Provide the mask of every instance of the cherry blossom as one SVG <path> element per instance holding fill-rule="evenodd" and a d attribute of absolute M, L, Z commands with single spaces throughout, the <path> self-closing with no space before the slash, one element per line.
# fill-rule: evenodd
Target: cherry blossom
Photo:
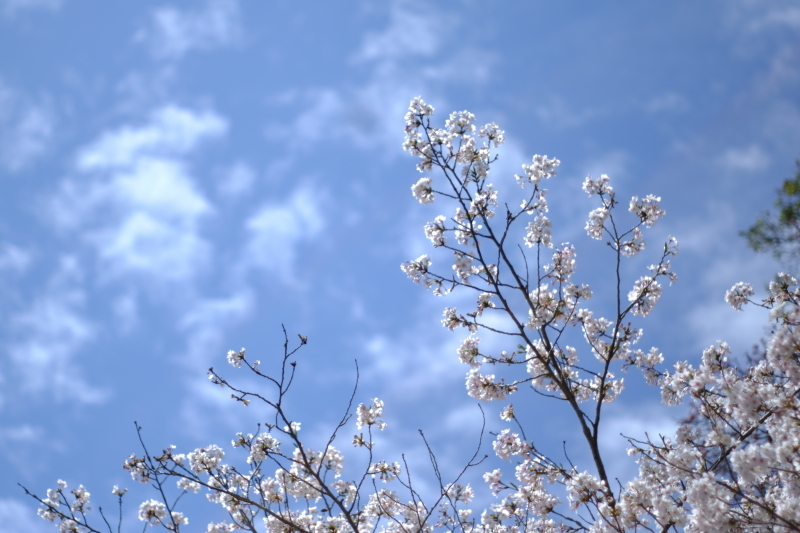
<path fill-rule="evenodd" d="M 289 412 L 289 394 L 298 364 L 295 354 L 309 339 L 290 349 L 287 334 L 278 374 L 266 375 L 244 350 L 227 352 L 228 372 L 252 372 L 269 391 L 250 392 L 210 368 L 210 381 L 229 390 L 238 404 L 260 403 L 271 415 L 252 433 L 237 432 L 228 455 L 215 443 L 184 454 L 171 445 L 155 455 L 142 442 L 142 453 L 129 455 L 123 465 L 134 481 L 151 486 L 158 497 L 139 504 L 139 520 L 177 533 L 189 520 L 177 507 L 184 495 L 203 492 L 208 501 L 221 507 L 230 520 L 208 523 L 206 533 L 241 530 L 277 533 L 488 533 L 668 531 L 672 532 L 800 531 L 800 288 L 795 277 L 781 273 L 769 286 L 769 295 L 758 304 L 752 285 L 737 282 L 724 298 L 736 311 L 751 303 L 769 309 L 772 329 L 761 359 L 739 367 L 724 340 L 704 350 L 698 362 L 680 361 L 663 370 L 664 355 L 658 347 L 640 348 L 645 329 L 639 323 L 656 312 L 665 277 L 671 285 L 677 278 L 670 261 L 678 250 L 677 240 L 670 236 L 660 249 L 645 248 L 644 233 L 666 214 L 657 195 L 632 196 L 627 212 L 618 212 L 616 194 L 607 175 L 583 180 L 583 189 L 595 203 L 584 229 L 614 259 L 606 277 L 616 289 L 616 306 L 592 301 L 592 288 L 580 282 L 584 267 L 572 243 L 550 251 L 557 229 L 548 217 L 548 192 L 541 183 L 556 176 L 560 160 L 537 154 L 516 178 L 525 197 L 507 201 L 487 179 L 506 134 L 493 122 L 476 131 L 474 115 L 467 111 L 452 112 L 441 129 L 431 125 L 434 109 L 420 97 L 413 99 L 405 116 L 403 148 L 419 160 L 417 170 L 443 174 L 442 187 L 434 193 L 430 176 L 420 179 L 410 189 L 419 203 L 450 202 L 456 211 L 452 219 L 440 215 L 423 228 L 436 253 L 446 252 L 445 267 L 437 273 L 428 254 L 400 265 L 413 282 L 443 297 L 453 292 L 468 293 L 469 310 L 446 306 L 440 323 L 448 330 L 463 328 L 469 332 L 455 351 L 459 361 L 469 367 L 465 381 L 468 396 L 481 402 L 505 401 L 509 396 L 531 394 L 564 403 L 590 460 L 584 465 L 544 453 L 535 444 L 536 427 L 526 428 L 511 403 L 501 409 L 500 420 L 517 426 L 496 431 L 491 447 L 502 465 L 482 475 L 485 486 L 473 488 L 461 478 L 481 464 L 479 447 L 460 473 L 446 480 L 431 446 L 422 434 L 436 480 L 423 495 L 405 461 L 385 456 L 372 428 L 392 439 L 383 417 L 384 402 L 377 398 L 356 405 L 357 387 L 330 436 L 313 445 Z M 638 474 L 631 480 L 616 482 L 605 467 L 612 460 L 602 446 L 604 406 L 624 392 L 625 382 L 616 372 L 638 369 L 666 405 L 692 404 L 696 413 L 672 435 L 630 436 L 629 457 L 638 463 Z M 62 531 L 101 531 L 90 525 L 90 492 L 81 485 L 70 491 L 62 480 L 42 498 L 28 491 L 41 505 L 39 515 Z M 359 432 L 352 439 L 354 462 L 338 448 L 337 435 L 352 423 Z M 656 261 L 645 268 L 638 256 L 655 255 Z M 126 489 L 112 490 L 121 509 Z M 469 508 L 477 500 L 488 508 Z"/>

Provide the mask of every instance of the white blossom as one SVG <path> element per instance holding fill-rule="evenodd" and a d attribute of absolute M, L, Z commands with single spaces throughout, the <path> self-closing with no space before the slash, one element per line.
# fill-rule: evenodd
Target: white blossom
<path fill-rule="evenodd" d="M 515 177 L 520 186 L 524 188 L 526 184 L 538 185 L 540 181 L 558 175 L 556 170 L 560 163 L 559 159 L 548 159 L 546 155 L 534 155 L 532 161 L 532 165 L 522 165 L 525 176 L 516 175 Z"/>
<path fill-rule="evenodd" d="M 526 236 L 524 240 L 525 243 L 529 248 L 537 244 L 541 244 L 547 247 L 552 247 L 551 234 L 551 229 L 552 225 L 549 219 L 543 215 L 539 215 L 533 221 L 529 223 L 526 229 Z"/>
<path fill-rule="evenodd" d="M 609 184 L 610 179 L 607 174 L 602 174 L 599 179 L 593 180 L 590 175 L 586 177 L 583 184 L 583 189 L 589 196 L 596 195 L 604 196 L 605 195 L 613 196 L 613 189 Z"/>
<path fill-rule="evenodd" d="M 753 296 L 755 292 L 750 284 L 739 282 L 734 285 L 731 289 L 726 292 L 725 297 L 725 301 L 736 310 L 741 311 L 743 305 L 747 303 L 749 298 Z"/>
<path fill-rule="evenodd" d="M 516 391 L 516 386 L 505 384 L 503 379 L 496 383 L 494 375 L 481 375 L 476 367 L 467 374 L 466 385 L 468 393 L 471 397 L 484 401 L 501 400 L 505 399 L 507 395 Z"/>
<path fill-rule="evenodd" d="M 630 202 L 629 211 L 640 218 L 643 224 L 648 227 L 652 227 L 656 223 L 659 218 L 663 217 L 667 213 L 659 205 L 661 198 L 653 195 L 649 195 L 640 201 L 637 196 L 633 196 Z"/>
<path fill-rule="evenodd" d="M 470 335 L 463 340 L 457 351 L 458 357 L 461 362 L 469 365 L 474 368 L 480 367 L 480 363 L 477 359 L 480 355 L 478 346 L 481 339 Z"/>
<path fill-rule="evenodd" d="M 243 348 L 239 351 L 229 350 L 227 354 L 227 359 L 230 364 L 235 367 L 240 368 L 241 364 L 245 357 L 245 348 Z"/>
<path fill-rule="evenodd" d="M 644 276 L 635 282 L 633 289 L 628 294 L 628 299 L 633 305 L 632 311 L 634 315 L 646 316 L 650 313 L 662 294 L 662 289 L 659 283 L 650 277 Z"/>
<path fill-rule="evenodd" d="M 431 187 L 432 179 L 428 177 L 422 177 L 411 188 L 412 194 L 420 203 L 425 204 L 433 203 L 435 198 Z"/>
<path fill-rule="evenodd" d="M 446 219 L 444 216 L 437 216 L 434 220 L 434 222 L 426 224 L 425 229 L 425 236 L 432 242 L 434 247 L 439 247 L 445 245 L 446 241 L 444 234 L 445 228 L 444 223 Z"/>
<path fill-rule="evenodd" d="M 139 510 L 139 520 L 147 522 L 153 526 L 162 524 L 167 516 L 166 506 L 161 502 L 151 499 L 141 503 Z"/>
<path fill-rule="evenodd" d="M 199 448 L 188 454 L 191 469 L 198 473 L 207 473 L 217 468 L 219 464 L 224 458 L 224 453 L 219 446 L 213 444 L 205 448 Z"/>
<path fill-rule="evenodd" d="M 610 213 L 609 209 L 605 207 L 601 207 L 595 209 L 589 213 L 589 219 L 586 224 L 585 229 L 589 237 L 596 239 L 602 239 L 604 224 Z"/>
<path fill-rule="evenodd" d="M 504 132 L 494 123 L 489 123 L 484 126 L 480 129 L 479 136 L 481 138 L 487 138 L 496 148 L 505 142 Z"/>
<path fill-rule="evenodd" d="M 367 426 L 375 426 L 377 429 L 382 430 L 386 428 L 386 423 L 380 418 L 383 414 L 384 403 L 380 399 L 376 398 L 372 400 L 372 404 L 368 407 L 363 403 L 359 405 L 356 411 L 357 413 L 357 420 L 356 424 L 359 429 L 366 425 Z"/>

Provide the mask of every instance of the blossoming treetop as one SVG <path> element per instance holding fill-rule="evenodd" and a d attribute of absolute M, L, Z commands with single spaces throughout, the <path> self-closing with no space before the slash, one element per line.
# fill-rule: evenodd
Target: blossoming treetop
<path fill-rule="evenodd" d="M 586 178 L 582 189 L 599 203 L 584 226 L 588 236 L 606 242 L 613 260 L 606 278 L 617 293 L 612 307 L 601 311 L 590 306 L 592 288 L 574 282 L 578 255 L 572 244 L 554 245 L 545 182 L 557 175 L 559 160 L 538 155 L 515 177 L 523 192 L 520 204 L 500 202 L 498 190 L 487 179 L 505 134 L 493 122 L 478 129 L 469 111 L 452 113 L 442 129 L 432 126 L 433 107 L 415 97 L 405 117 L 405 150 L 419 158 L 418 171 L 437 171 L 436 177 L 422 177 L 411 189 L 422 204 L 444 204 L 451 215 L 438 215 L 423 228 L 438 256 L 450 255 L 451 269 L 434 271 L 434 259 L 426 254 L 401 266 L 410 279 L 443 298 L 454 291 L 472 293 L 474 304 L 466 311 L 446 306 L 441 324 L 451 330 L 467 330 L 456 356 L 469 367 L 466 379 L 467 394 L 481 401 L 502 401 L 531 390 L 568 405 L 592 458 L 591 465 L 566 465 L 538 449 L 509 403 L 500 416 L 518 429 L 499 432 L 492 447 L 514 474 L 497 469 L 484 475 L 485 488 L 462 483 L 465 471 L 480 465 L 480 449 L 453 479 L 445 479 L 432 459 L 439 490 L 426 498 L 416 490 L 410 473 L 399 463 L 380 456 L 372 431 L 384 431 L 383 404 L 379 399 L 347 409 L 328 440 L 313 447 L 301 438 L 301 424 L 292 418 L 285 398 L 296 370 L 295 353 L 307 339 L 291 350 L 287 338 L 278 376 L 267 375 L 243 350 L 228 352 L 228 362 L 262 377 L 268 391 L 242 391 L 211 368 L 211 382 L 230 390 L 233 398 L 246 405 L 255 400 L 269 406 L 274 417 L 260 432 L 237 434 L 231 446 L 242 451 L 242 461 L 227 462 L 224 448 L 213 444 L 184 455 L 170 446 L 157 456 L 147 450 L 130 456 L 124 465 L 135 481 L 152 485 L 157 497 L 140 504 L 140 520 L 178 532 L 189 520 L 175 505 L 183 493 L 205 491 L 209 500 L 221 505 L 229 518 L 208 525 L 207 533 L 238 530 L 278 533 L 428 533 L 436 530 L 482 533 L 653 531 L 721 532 L 742 531 L 800 531 L 800 340 L 797 280 L 783 273 L 770 287 L 770 296 L 759 305 L 771 308 L 775 327 L 764 359 L 751 368 L 738 369 L 726 358 L 729 350 L 723 341 L 705 351 L 699 367 L 680 361 L 671 372 L 658 368 L 663 358 L 658 348 L 641 349 L 642 330 L 638 323 L 650 314 L 662 294 L 662 281 L 676 281 L 669 262 L 679 247 L 672 236 L 658 249 L 648 270 L 636 279 L 625 280 L 622 264 L 645 251 L 645 231 L 665 215 L 657 196 L 632 197 L 624 214 L 608 177 Z M 603 430 L 603 408 L 624 390 L 624 380 L 616 374 L 637 367 L 669 406 L 693 400 L 704 423 L 681 426 L 674 439 L 634 442 L 629 452 L 640 464 L 638 477 L 614 488 L 599 443 Z M 82 485 L 70 492 L 61 480 L 41 501 L 40 515 L 65 531 L 101 531 L 88 523 L 89 494 Z M 363 467 L 345 467 L 345 455 L 336 445 L 354 415 L 357 432 L 350 442 L 363 453 Z M 755 295 L 749 284 L 736 284 L 725 298 L 737 310 Z M 471 505 L 476 491 L 488 489 L 497 499 L 489 508 L 476 513 Z M 480 335 L 507 343 L 506 350 L 483 349 Z M 124 491 L 113 487 L 121 505 Z"/>

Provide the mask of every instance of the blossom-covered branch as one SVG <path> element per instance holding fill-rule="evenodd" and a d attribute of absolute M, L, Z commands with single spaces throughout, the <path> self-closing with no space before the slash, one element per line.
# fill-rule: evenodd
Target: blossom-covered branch
<path fill-rule="evenodd" d="M 448 330 L 465 329 L 467 334 L 454 354 L 467 366 L 466 393 L 481 401 L 504 401 L 527 390 L 568 405 L 593 461 L 588 465 L 565 464 L 537 448 L 510 402 L 501 410 L 501 419 L 517 426 L 496 433 L 492 446 L 497 457 L 513 466 L 513 475 L 499 467 L 484 474 L 485 487 L 461 483 L 468 469 L 482 464 L 480 445 L 462 470 L 448 482 L 423 434 L 438 489 L 424 496 L 415 488 L 406 462 L 380 456 L 373 432 L 385 430 L 384 403 L 378 398 L 355 406 L 355 390 L 329 438 L 313 448 L 290 412 L 287 395 L 294 382 L 297 350 L 307 343 L 306 336 L 291 350 L 287 335 L 277 374 L 268 373 L 243 350 L 227 352 L 227 363 L 261 378 L 265 390 L 245 390 L 210 368 L 211 382 L 230 391 L 232 399 L 246 407 L 256 401 L 269 409 L 272 419 L 253 433 L 237 433 L 228 451 L 214 443 L 184 454 L 169 446 L 157 455 L 149 452 L 136 425 L 143 453 L 129 456 L 124 465 L 135 481 L 151 486 L 156 497 L 139 504 L 140 521 L 176 532 L 187 527 L 188 517 L 177 509 L 184 495 L 205 491 L 208 501 L 221 505 L 229 519 L 207 525 L 207 533 L 241 531 L 276 533 L 541 533 L 634 531 L 707 533 L 800 531 L 800 295 L 796 278 L 782 273 L 770 286 L 770 295 L 758 304 L 769 309 L 773 327 L 763 358 L 741 369 L 728 359 L 730 349 L 722 340 L 704 352 L 699 366 L 680 361 L 669 371 L 661 368 L 663 354 L 655 346 L 643 351 L 640 321 L 651 315 L 662 294 L 662 283 L 676 281 L 670 264 L 679 247 L 672 236 L 654 252 L 654 262 L 629 280 L 622 265 L 646 251 L 645 232 L 666 215 L 657 196 L 632 196 L 624 213 L 608 175 L 583 180 L 583 191 L 596 202 L 584 226 L 587 236 L 606 243 L 611 259 L 602 279 L 613 292 L 610 305 L 589 307 L 593 289 L 577 280 L 578 253 L 573 243 L 556 246 L 544 183 L 557 176 L 560 160 L 537 154 L 507 183 L 521 186 L 522 197 L 509 203 L 500 199 L 511 187 L 487 182 L 505 133 L 493 122 L 479 128 L 469 111 L 453 112 L 440 128 L 432 126 L 433 107 L 415 97 L 405 117 L 405 149 L 419 159 L 417 170 L 428 174 L 410 188 L 420 204 L 446 205 L 446 210 L 424 226 L 424 234 L 449 268 L 437 272 L 439 257 L 423 255 L 400 266 L 412 281 L 443 297 L 457 290 L 474 298 L 468 311 L 445 306 L 441 323 Z M 640 471 L 634 479 L 613 489 L 600 447 L 604 406 L 621 395 L 625 383 L 616 373 L 636 367 L 669 406 L 693 401 L 696 419 L 682 425 L 674 438 L 630 440 Z M 90 494 L 82 485 L 68 493 L 65 481 L 41 498 L 26 491 L 43 505 L 38 514 L 64 531 L 101 532 L 89 524 Z M 754 303 L 755 290 L 747 283 L 737 283 L 724 297 L 735 311 Z M 354 424 L 355 460 L 337 447 L 339 435 Z M 481 489 L 496 502 L 480 513 L 470 507 Z M 505 351 L 485 348 L 487 339 L 505 344 Z M 121 508 L 125 490 L 113 487 Z M 114 531 L 100 510 L 108 532 Z"/>

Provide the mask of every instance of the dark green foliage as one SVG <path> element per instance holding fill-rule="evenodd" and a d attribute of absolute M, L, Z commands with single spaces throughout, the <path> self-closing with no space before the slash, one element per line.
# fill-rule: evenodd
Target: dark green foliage
<path fill-rule="evenodd" d="M 787 260 L 793 262 L 800 257 L 800 160 L 797 160 L 797 173 L 794 178 L 785 180 L 778 192 L 778 197 L 775 203 L 777 214 L 771 211 L 764 214 L 748 230 L 741 232 L 750 247 L 757 252 L 771 252 L 778 260 Z"/>

